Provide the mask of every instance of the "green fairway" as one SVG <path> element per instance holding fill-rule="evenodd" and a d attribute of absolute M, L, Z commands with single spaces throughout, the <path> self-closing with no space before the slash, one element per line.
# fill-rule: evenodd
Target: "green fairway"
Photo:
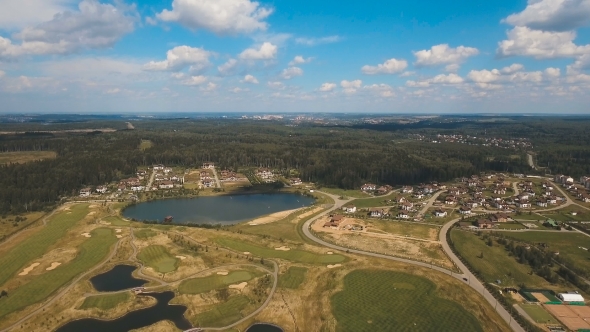
<path fill-rule="evenodd" d="M 299 250 L 280 251 L 272 248 L 261 247 L 241 241 L 227 238 L 219 238 L 215 241 L 222 246 L 242 252 L 249 252 L 254 255 L 269 258 L 278 258 L 302 263 L 313 264 L 329 264 L 340 263 L 346 260 L 346 257 L 339 255 L 316 254 L 311 252 Z"/>
<path fill-rule="evenodd" d="M 102 219 L 104 220 L 102 221 L 109 222 L 111 225 L 116 226 L 129 226 L 130 223 L 117 216 L 110 216 Z"/>
<path fill-rule="evenodd" d="M 536 304 L 520 304 L 520 306 L 535 322 L 545 324 L 559 324 L 559 322 L 549 313 L 541 306 Z"/>
<path fill-rule="evenodd" d="M 508 256 L 508 252 L 504 248 L 496 243 L 490 247 L 481 239 L 476 235 L 472 233 L 454 229 L 451 232 L 451 238 L 455 247 L 463 258 L 464 258 L 482 275 L 485 282 L 494 282 L 497 280 L 501 280 L 503 286 L 511 286 L 516 287 L 522 283 L 530 287 L 546 288 L 549 284 L 546 280 L 534 274 L 530 274 L 531 269 L 526 265 L 518 263 L 514 257 Z M 532 234 L 530 233 L 517 233 L 520 234 Z M 482 252 L 484 257 L 480 257 Z M 543 234 L 541 231 L 536 233 Z"/>
<path fill-rule="evenodd" d="M 64 211 L 56 213 L 41 230 L 30 236 L 1 257 L 0 258 L 0 285 L 4 285 L 8 279 L 9 279 L 33 260 L 43 255 L 51 245 L 52 245 L 65 235 L 68 230 L 88 214 L 88 204 L 79 204 L 71 207 L 71 211 Z"/>
<path fill-rule="evenodd" d="M 545 243 L 549 245 L 549 250 L 559 252 L 560 257 L 564 258 L 574 264 L 575 264 L 577 268 L 582 269 L 590 276 L 590 252 L 579 247 L 590 248 L 590 237 L 573 231 L 567 232 L 533 232 L 511 233 L 503 233 L 508 237 L 531 243 Z"/>
<path fill-rule="evenodd" d="M 207 292 L 213 290 L 223 288 L 229 285 L 251 280 L 257 275 L 247 271 L 232 271 L 226 276 L 214 274 L 206 277 L 190 279 L 182 282 L 179 286 L 178 291 L 184 294 L 198 294 Z"/>
<path fill-rule="evenodd" d="M 0 317 L 4 317 L 7 314 L 43 300 L 80 274 L 89 270 L 98 264 L 108 256 L 111 247 L 117 240 L 111 229 L 105 228 L 99 228 L 91 232 L 91 238 L 89 238 L 80 246 L 78 254 L 74 260 L 51 271 L 46 272 L 33 278 L 32 280 L 18 288 L 9 291 L 9 296 L 0 299 Z"/>
<path fill-rule="evenodd" d="M 141 250 L 137 257 L 146 265 L 151 267 L 158 272 L 163 273 L 167 273 L 176 270 L 177 266 L 179 260 L 168 252 L 165 247 L 158 245 L 151 245 Z"/>
<path fill-rule="evenodd" d="M 250 301 L 246 296 L 241 295 L 230 298 L 227 302 L 219 304 L 209 310 L 194 316 L 191 320 L 195 326 L 212 327 L 220 327 L 229 325 L 237 321 L 243 317 L 242 311 L 246 308 Z"/>
<path fill-rule="evenodd" d="M 336 331 L 364 332 L 387 331 L 484 331 L 475 316 L 465 310 L 462 306 L 455 302 L 437 297 L 435 284 L 427 279 L 403 273 L 372 270 L 356 270 L 344 276 L 344 289 L 331 297 L 332 310 L 337 322 Z"/>
<path fill-rule="evenodd" d="M 279 276 L 278 286 L 283 288 L 296 289 L 302 284 L 305 279 L 305 276 L 308 270 L 307 268 L 303 267 L 299 267 L 293 266 L 288 269 L 286 273 Z"/>
<path fill-rule="evenodd" d="M 119 304 L 125 302 L 129 299 L 129 293 L 125 292 L 125 293 L 110 294 L 104 295 L 99 295 L 87 297 L 82 304 L 79 309 L 86 309 L 97 308 L 103 310 L 108 310 L 114 308 Z"/>
<path fill-rule="evenodd" d="M 151 229 L 142 229 L 134 231 L 134 233 L 135 237 L 139 239 L 147 239 L 156 236 L 158 233 Z"/>

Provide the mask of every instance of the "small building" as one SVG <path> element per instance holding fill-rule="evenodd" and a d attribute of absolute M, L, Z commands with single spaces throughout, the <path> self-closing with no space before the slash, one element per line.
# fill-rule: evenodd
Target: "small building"
<path fill-rule="evenodd" d="M 445 217 L 447 216 L 447 212 L 445 210 L 439 209 L 434 212 L 434 213 L 436 217 Z"/>
<path fill-rule="evenodd" d="M 139 191 L 143 191 L 144 190 L 144 186 L 138 185 L 134 185 L 130 187 L 131 191 L 135 191 L 135 192 Z"/>
<path fill-rule="evenodd" d="M 481 229 L 489 229 L 493 227 L 493 223 L 488 220 L 482 219 L 476 221 L 476 226 Z"/>
<path fill-rule="evenodd" d="M 370 216 L 373 217 L 379 218 L 381 217 L 385 214 L 383 209 L 375 208 L 371 208 L 370 210 L 369 208 Z"/>
<path fill-rule="evenodd" d="M 171 223 L 172 223 L 173 218 L 172 216 L 169 216 L 165 217 L 163 222 L 168 224 Z"/>
<path fill-rule="evenodd" d="M 296 185 L 301 185 L 302 183 L 301 179 L 299 178 L 291 178 L 290 180 L 290 184 L 295 186 Z"/>
<path fill-rule="evenodd" d="M 174 188 L 174 183 L 171 181 L 164 181 L 160 183 L 159 186 L 160 189 L 170 189 Z"/>
<path fill-rule="evenodd" d="M 468 215 L 472 213 L 471 208 L 466 206 L 462 206 L 459 210 L 459 212 L 463 215 Z"/>
<path fill-rule="evenodd" d="M 404 211 L 400 211 L 397 215 L 397 218 L 402 219 L 409 219 L 410 217 L 408 213 Z"/>
<path fill-rule="evenodd" d="M 369 184 L 363 184 L 365 185 L 361 186 L 361 191 L 375 191 L 377 187 L 375 184 L 367 183 Z"/>
<path fill-rule="evenodd" d="M 165 166 L 161 164 L 156 164 L 158 165 L 154 165 L 153 168 L 155 170 L 162 170 L 166 167 Z"/>
<path fill-rule="evenodd" d="M 401 204 L 401 209 L 403 210 L 410 211 L 412 210 L 414 205 L 412 204 L 414 203 L 409 202 L 405 202 Z"/>
<path fill-rule="evenodd" d="M 204 164 L 203 162 L 202 168 L 205 169 L 213 169 L 215 168 L 215 164 L 212 162 L 205 162 Z"/>
<path fill-rule="evenodd" d="M 87 197 L 91 195 L 91 188 L 84 188 L 80 190 L 79 195 L 82 197 Z"/>
<path fill-rule="evenodd" d="M 355 206 L 351 204 L 348 204 L 344 206 L 343 209 L 346 213 L 355 213 L 357 210 L 356 206 Z"/>
<path fill-rule="evenodd" d="M 539 199 L 538 199 L 536 203 L 538 205 L 536 206 L 542 207 L 546 207 L 548 206 L 547 199 L 541 198 Z"/>
<path fill-rule="evenodd" d="M 583 302 L 585 301 L 583 297 L 580 294 L 576 293 L 559 293 L 558 296 L 558 298 L 564 302 Z"/>
<path fill-rule="evenodd" d="M 402 189 L 402 193 L 412 193 L 413 191 L 413 187 L 409 186 L 404 186 Z"/>
<path fill-rule="evenodd" d="M 105 186 L 100 186 L 96 188 L 96 192 L 103 194 L 107 192 L 107 187 Z"/>

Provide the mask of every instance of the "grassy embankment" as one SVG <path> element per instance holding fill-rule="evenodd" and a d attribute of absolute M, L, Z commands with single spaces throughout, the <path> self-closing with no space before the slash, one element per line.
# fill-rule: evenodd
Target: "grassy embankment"
<path fill-rule="evenodd" d="M 153 142 L 149 140 L 141 140 L 141 142 L 139 146 L 139 149 L 142 151 L 144 151 L 152 147 L 153 146 Z"/>
<path fill-rule="evenodd" d="M 342 197 L 359 198 L 368 198 L 373 196 L 359 190 L 348 190 L 336 188 L 328 188 L 324 187 L 319 189 L 320 190 L 327 193 L 340 196 Z"/>
<path fill-rule="evenodd" d="M 199 294 L 218 289 L 224 288 L 229 285 L 251 280 L 259 274 L 247 271 L 232 271 L 226 276 L 214 274 L 206 277 L 196 278 L 182 281 L 177 290 L 182 294 Z"/>
<path fill-rule="evenodd" d="M 51 159 L 56 158 L 57 154 L 52 151 L 22 151 L 18 152 L 4 152 L 0 153 L 0 165 L 12 163 L 16 163 L 19 164 L 47 159 Z"/>
<path fill-rule="evenodd" d="M 336 254 L 332 255 L 322 254 L 318 254 L 307 251 L 297 250 L 282 251 L 271 248 L 263 247 L 241 241 L 228 238 L 219 238 L 215 241 L 220 245 L 241 252 L 250 252 L 252 255 L 267 258 L 274 258 L 283 259 L 296 262 L 308 264 L 331 264 L 345 262 L 346 257 Z"/>
<path fill-rule="evenodd" d="M 87 271 L 101 262 L 109 254 L 110 248 L 117 240 L 112 230 L 107 228 L 99 228 L 91 232 L 91 237 L 82 244 L 79 249 L 79 253 L 73 261 L 36 277 L 29 282 L 16 289 L 10 291 L 9 296 L 0 299 L 0 318 L 12 312 L 16 311 L 43 300 L 80 274 Z"/>
<path fill-rule="evenodd" d="M 3 239 L 15 233 L 37 221 L 43 218 L 45 214 L 44 212 L 34 212 L 30 213 L 26 213 L 17 215 L 3 215 L 0 221 L 0 239 Z M 16 222 L 18 217 L 21 221 Z"/>
<path fill-rule="evenodd" d="M 344 289 L 331 297 L 332 310 L 337 322 L 336 331 L 483 331 L 482 327 L 476 318 L 457 303 L 437 296 L 435 284 L 428 279 L 403 273 L 387 271 L 363 270 L 356 270 L 344 276 Z"/>
<path fill-rule="evenodd" d="M 156 271 L 162 273 L 166 273 L 174 271 L 177 269 L 179 261 L 176 257 L 172 256 L 164 246 L 156 245 L 151 245 L 141 250 L 137 257 L 139 259 L 146 265 L 152 267 Z"/>
<path fill-rule="evenodd" d="M 305 276 L 308 270 L 307 268 L 303 267 L 291 266 L 285 273 L 280 275 L 278 282 L 278 287 L 285 288 L 293 289 L 297 289 L 302 284 L 305 279 Z"/>
<path fill-rule="evenodd" d="M 366 208 L 375 207 L 390 206 L 393 204 L 390 202 L 386 202 L 389 200 L 393 200 L 402 194 L 394 192 L 388 195 L 378 196 L 373 198 L 359 199 L 354 200 L 350 203 L 358 208 Z M 368 197 L 367 195 L 362 197 Z"/>
<path fill-rule="evenodd" d="M 141 239 L 143 240 L 156 236 L 158 233 L 151 229 L 143 228 L 145 229 L 141 229 L 134 231 L 134 234 L 137 239 Z M 168 225 L 163 225 L 166 226 L 170 226 Z"/>
<path fill-rule="evenodd" d="M 232 297 L 226 302 L 216 305 L 211 309 L 195 316 L 191 321 L 198 324 L 198 326 L 217 327 L 226 326 L 241 319 L 243 316 L 241 312 L 249 305 L 250 299 L 246 296 L 241 295 Z"/>
<path fill-rule="evenodd" d="M 129 299 L 129 293 L 118 293 L 114 294 L 100 295 L 87 297 L 79 308 L 80 309 L 86 309 L 97 308 L 103 310 L 108 310 L 114 308 L 119 304 L 125 302 Z"/>

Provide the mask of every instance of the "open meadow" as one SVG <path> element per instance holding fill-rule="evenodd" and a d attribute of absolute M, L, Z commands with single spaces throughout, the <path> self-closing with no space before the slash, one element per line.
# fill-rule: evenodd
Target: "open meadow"
<path fill-rule="evenodd" d="M 47 159 L 51 159 L 56 158 L 56 153 L 52 151 L 20 151 L 18 152 L 4 152 L 0 153 L 0 164 L 7 164 L 12 163 L 19 164 L 41 160 Z"/>

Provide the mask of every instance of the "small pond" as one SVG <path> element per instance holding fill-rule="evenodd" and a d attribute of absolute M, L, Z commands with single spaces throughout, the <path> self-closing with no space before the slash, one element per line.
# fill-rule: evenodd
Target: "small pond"
<path fill-rule="evenodd" d="M 260 324 L 255 324 L 249 327 L 246 331 L 247 332 L 285 332 L 281 328 L 275 325 L 270 324 L 258 323 Z"/>
<path fill-rule="evenodd" d="M 173 223 L 178 224 L 192 223 L 203 224 L 216 224 L 229 225 L 234 224 L 272 213 L 309 206 L 314 203 L 314 198 L 306 196 L 286 193 L 278 193 L 274 194 L 258 194 L 204 197 L 189 199 L 185 198 L 158 200 L 141 203 L 126 208 L 123 212 L 124 217 L 139 220 L 153 220 L 162 221 L 167 216 L 173 216 Z"/>
<path fill-rule="evenodd" d="M 96 290 L 102 292 L 111 292 L 143 286 L 148 281 L 134 278 L 131 273 L 138 267 L 130 265 L 117 265 L 112 269 L 104 273 L 95 276 L 90 279 L 90 281 Z"/>
<path fill-rule="evenodd" d="M 187 308 L 181 305 L 171 305 L 167 304 L 174 298 L 174 292 L 170 291 L 159 293 L 145 293 L 138 296 L 149 296 L 153 297 L 157 300 L 157 304 L 151 307 L 134 311 L 127 314 L 120 318 L 114 320 L 108 321 L 90 318 L 77 320 L 70 322 L 56 330 L 56 332 L 102 332 L 106 331 L 111 332 L 126 332 L 130 330 L 137 329 L 151 325 L 163 320 L 170 320 L 179 330 L 186 330 L 192 328 L 192 324 L 183 316 Z"/>

